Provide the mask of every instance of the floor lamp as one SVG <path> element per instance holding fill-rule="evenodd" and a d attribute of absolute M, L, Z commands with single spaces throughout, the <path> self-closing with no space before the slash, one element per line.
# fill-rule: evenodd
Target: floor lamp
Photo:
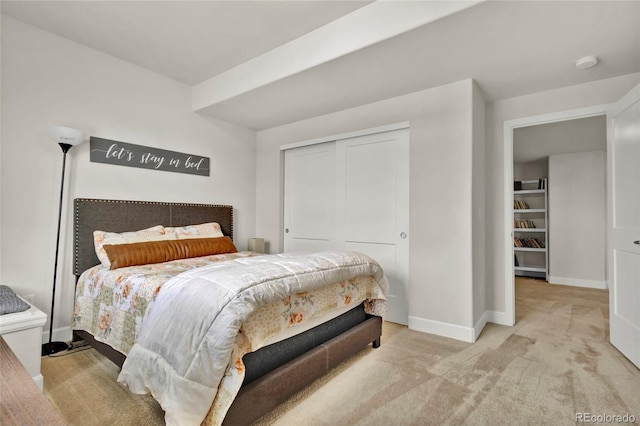
<path fill-rule="evenodd" d="M 54 267 L 50 320 L 49 335 L 49 342 L 42 345 L 42 356 L 49 355 L 68 349 L 69 345 L 65 342 L 52 342 L 54 312 L 57 271 L 59 252 L 60 233 L 61 229 L 62 206 L 64 190 L 65 169 L 67 152 L 74 146 L 84 142 L 84 133 L 78 130 L 66 127 L 57 126 L 51 128 L 50 135 L 54 142 L 58 143 L 62 150 L 63 154 L 62 173 L 58 216 L 56 245 Z"/>

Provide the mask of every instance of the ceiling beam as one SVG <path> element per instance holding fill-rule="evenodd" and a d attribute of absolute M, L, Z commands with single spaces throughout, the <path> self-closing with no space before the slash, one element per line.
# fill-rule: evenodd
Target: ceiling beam
<path fill-rule="evenodd" d="M 427 24 L 485 1 L 377 1 L 356 10 L 330 23 L 192 87 L 192 109 L 198 111 L 296 74 Z"/>

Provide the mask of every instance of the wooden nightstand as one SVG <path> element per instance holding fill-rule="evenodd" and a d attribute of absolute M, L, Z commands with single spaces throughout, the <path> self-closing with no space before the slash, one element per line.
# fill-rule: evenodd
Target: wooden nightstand
<path fill-rule="evenodd" d="M 41 364 L 42 329 L 47 319 L 46 315 L 35 307 L 31 305 L 30 309 L 25 311 L 11 314 L 0 315 L 0 335 L 15 354 L 41 391 L 43 387 L 43 377 L 40 370 Z"/>

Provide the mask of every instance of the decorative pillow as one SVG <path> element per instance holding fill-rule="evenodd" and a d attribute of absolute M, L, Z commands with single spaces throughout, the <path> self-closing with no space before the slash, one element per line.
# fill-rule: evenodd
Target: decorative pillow
<path fill-rule="evenodd" d="M 175 233 L 178 239 L 201 238 L 210 238 L 223 237 L 224 235 L 219 224 L 214 222 L 192 225 L 180 227 L 165 227 L 165 232 L 168 233 Z"/>
<path fill-rule="evenodd" d="M 0 315 L 10 314 L 25 311 L 29 309 L 30 305 L 16 295 L 14 291 L 10 288 L 8 286 L 0 285 Z"/>
<path fill-rule="evenodd" d="M 137 231 L 119 233 L 100 231 L 94 231 L 94 243 L 96 255 L 101 262 L 103 266 L 109 268 L 110 266 L 109 258 L 103 248 L 105 244 L 113 245 L 149 241 L 153 241 L 167 239 L 176 239 L 176 235 L 166 235 L 163 225 L 157 225 L 150 228 Z"/>
<path fill-rule="evenodd" d="M 218 254 L 233 253 L 238 251 L 229 237 L 218 237 L 216 238 L 193 238 L 142 242 L 126 244 L 111 245 L 105 244 L 103 247 L 110 261 L 110 269 L 116 269 L 121 267 L 159 263 L 175 260 Z"/>

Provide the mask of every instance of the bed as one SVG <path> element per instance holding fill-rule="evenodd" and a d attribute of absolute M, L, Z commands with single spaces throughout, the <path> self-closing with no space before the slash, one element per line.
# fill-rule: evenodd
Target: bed
<path fill-rule="evenodd" d="M 312 321 L 307 321 L 305 327 L 293 327 L 272 344 L 266 337 L 256 349 L 252 347 L 247 353 L 241 352 L 243 365 L 240 389 L 225 409 L 224 424 L 236 425 L 250 424 L 341 362 L 362 350 L 370 344 L 377 348 L 380 343 L 384 302 L 373 308 L 368 298 L 354 307 L 348 305 L 329 315 L 320 315 Z M 74 334 L 94 347 L 120 367 L 135 364 L 132 355 L 127 362 L 127 355 L 133 346 L 139 346 L 137 342 L 105 338 L 98 328 L 83 327 L 76 317 L 82 316 L 81 299 L 88 289 L 81 287 L 79 276 L 88 269 L 100 270 L 100 261 L 96 255 L 93 232 L 99 230 L 117 233 L 144 229 L 160 225 L 173 228 L 213 222 L 217 223 L 225 236 L 233 237 L 233 210 L 231 206 L 215 205 L 116 200 L 76 199 L 74 205 L 74 272 L 78 281 L 74 319 Z M 256 268 L 258 263 L 269 264 L 283 262 L 288 269 L 290 260 L 286 255 L 258 255 L 249 251 L 235 254 L 223 254 L 220 262 L 215 265 L 196 269 L 219 269 L 218 265 L 245 263 Z M 222 420 L 211 413 L 215 411 L 212 407 L 203 424 L 219 424 Z M 117 335 L 117 325 L 109 323 L 109 335 Z M 349 278 L 349 284 L 360 285 L 357 278 Z M 249 319 L 257 323 L 261 315 L 251 315 Z M 228 378 L 232 366 L 230 362 L 224 378 Z M 291 297 L 305 298 L 306 291 Z M 376 292 L 377 303 L 385 298 Z M 332 285 L 344 286 L 346 281 L 339 281 Z M 132 322 L 126 318 L 119 323 Z M 213 407 L 219 402 L 217 394 Z M 182 260 L 167 263 L 179 264 Z M 128 324 L 134 328 L 140 324 Z M 366 294 L 372 296 L 370 288 Z M 200 260 L 194 260 L 196 267 Z M 139 310 L 147 309 L 142 305 Z"/>

